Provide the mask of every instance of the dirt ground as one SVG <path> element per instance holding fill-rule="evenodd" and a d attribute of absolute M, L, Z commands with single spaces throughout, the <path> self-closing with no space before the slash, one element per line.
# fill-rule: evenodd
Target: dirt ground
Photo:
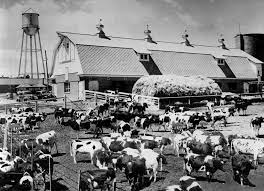
<path fill-rule="evenodd" d="M 14 135 L 13 142 L 15 143 L 24 138 L 32 138 L 43 132 L 46 132 L 50 130 L 55 130 L 58 138 L 59 154 L 55 154 L 55 150 L 52 151 L 55 163 L 53 180 L 52 182 L 53 190 L 58 191 L 64 191 L 68 190 L 73 191 L 77 190 L 79 170 L 84 171 L 86 170 L 97 169 L 90 164 L 90 157 L 85 154 L 77 154 L 77 164 L 74 164 L 72 158 L 69 153 L 69 141 L 77 137 L 84 138 L 92 137 L 83 131 L 76 132 L 67 126 L 62 126 L 56 123 L 53 115 L 51 115 L 40 125 L 40 129 L 29 133 L 26 135 Z M 264 191 L 264 166 L 259 165 L 257 169 L 250 172 L 249 179 L 256 187 L 252 187 L 246 186 L 242 187 L 232 179 L 232 172 L 230 162 L 225 165 L 226 172 L 217 171 L 213 178 L 213 182 L 209 183 L 205 180 L 205 173 L 193 173 L 199 183 L 205 191 L 223 191 L 221 190 L 230 191 Z M 186 174 L 183 170 L 183 158 L 174 156 L 172 148 L 168 147 L 165 151 L 168 164 L 164 166 L 163 172 L 158 172 L 158 177 L 157 182 L 147 183 L 142 190 L 147 191 L 157 191 L 167 186 L 179 183 L 179 178 Z M 264 103 L 259 104 L 249 105 L 246 116 L 241 116 L 236 113 L 234 117 L 229 117 L 227 127 L 219 127 L 225 136 L 232 134 L 249 135 L 254 135 L 250 127 L 250 119 L 255 115 L 260 115 L 264 116 Z M 126 181 L 125 177 L 119 171 L 117 182 L 117 191 L 130 190 L 129 184 Z M 167 137 L 172 137 L 173 135 L 168 132 L 153 132 L 150 134 L 163 135 Z M 264 135 L 264 127 L 259 133 Z M 104 133 L 108 133 L 110 130 L 104 130 Z"/>

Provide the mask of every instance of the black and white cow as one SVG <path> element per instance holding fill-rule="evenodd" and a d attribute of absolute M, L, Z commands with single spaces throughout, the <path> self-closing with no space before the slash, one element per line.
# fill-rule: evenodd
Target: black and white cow
<path fill-rule="evenodd" d="M 197 171 L 205 171 L 208 181 L 211 182 L 213 174 L 218 170 L 225 171 L 223 167 L 225 163 L 223 160 L 215 158 L 215 157 L 208 155 L 207 156 L 203 155 L 196 154 L 192 153 L 188 153 L 184 158 L 184 168 L 186 171 L 188 176 L 189 174 L 190 176 L 193 171 L 199 172 Z"/>
<path fill-rule="evenodd" d="M 76 154 L 79 153 L 89 153 L 91 158 L 91 164 L 93 164 L 93 160 L 92 160 L 94 156 L 94 153 L 99 150 L 103 150 L 104 149 L 101 142 L 94 140 L 72 140 L 71 144 L 70 145 L 70 154 L 73 158 L 75 164 L 77 163 L 76 158 Z"/>
<path fill-rule="evenodd" d="M 246 185 L 251 185 L 251 184 L 248 179 L 248 176 L 251 169 L 255 169 L 255 164 L 254 166 L 253 162 L 248 156 L 239 154 L 235 154 L 232 158 L 231 162 L 233 171 L 233 179 L 241 184 L 241 186 Z"/>
<path fill-rule="evenodd" d="M 62 124 L 64 122 L 64 118 L 66 117 L 71 119 L 72 120 L 73 120 L 76 114 L 76 111 L 73 109 L 58 107 L 57 107 L 54 112 L 55 119 L 57 120 L 59 124 Z"/>
<path fill-rule="evenodd" d="M 264 118 L 260 116 L 256 116 L 252 118 L 250 122 L 250 126 L 252 126 L 252 129 L 255 136 L 258 136 L 259 135 L 259 131 L 261 127 L 261 123 L 264 122 Z"/>

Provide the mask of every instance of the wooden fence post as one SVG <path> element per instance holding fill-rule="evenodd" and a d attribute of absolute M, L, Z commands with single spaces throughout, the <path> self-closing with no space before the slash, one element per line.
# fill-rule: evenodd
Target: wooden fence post
<path fill-rule="evenodd" d="M 11 128 L 11 138 L 10 142 L 11 146 L 11 156 L 14 156 L 12 155 L 13 153 L 13 145 L 12 147 L 13 143 L 13 126 L 11 126 L 10 130 Z"/>
<path fill-rule="evenodd" d="M 51 157 L 49 157 L 49 172 L 50 186 L 50 191 L 52 190 L 52 181 L 51 168 L 51 163 L 50 165 L 51 161 Z"/>
<path fill-rule="evenodd" d="M 34 158 L 33 153 L 34 155 L 33 150 L 33 142 L 32 140 L 31 147 L 32 151 L 31 152 L 31 171 L 33 171 L 33 156 Z"/>
<path fill-rule="evenodd" d="M 65 94 L 64 95 L 64 108 L 68 107 L 67 106 L 67 99 L 66 101 L 67 98 Z"/>
<path fill-rule="evenodd" d="M 94 98 L 96 106 L 97 104 L 97 95 L 98 94 L 94 93 Z"/>
<path fill-rule="evenodd" d="M 3 149 L 7 149 L 7 144 L 8 136 L 8 132 L 10 123 L 6 123 L 5 132 L 4 131 L 4 136 Z"/>
<path fill-rule="evenodd" d="M 80 187 L 81 177 L 81 170 L 79 170 L 78 179 L 78 191 L 80 191 Z"/>
<path fill-rule="evenodd" d="M 189 96 L 188 100 L 188 104 L 191 105 L 191 98 Z"/>
<path fill-rule="evenodd" d="M 38 112 L 38 103 L 39 102 L 35 101 L 35 112 Z"/>
<path fill-rule="evenodd" d="M 7 105 L 5 105 L 5 114 L 7 114 Z"/>

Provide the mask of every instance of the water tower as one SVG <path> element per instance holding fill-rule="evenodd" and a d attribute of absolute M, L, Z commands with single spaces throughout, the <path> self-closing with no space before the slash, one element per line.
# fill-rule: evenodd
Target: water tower
<path fill-rule="evenodd" d="M 22 14 L 22 40 L 20 56 L 19 64 L 18 77 L 29 78 L 47 78 L 47 68 L 45 68 L 41 43 L 39 29 L 39 19 L 38 21 L 39 14 L 34 11 L 30 8 Z M 33 42 L 34 40 L 34 44 L 33 46 Z"/>

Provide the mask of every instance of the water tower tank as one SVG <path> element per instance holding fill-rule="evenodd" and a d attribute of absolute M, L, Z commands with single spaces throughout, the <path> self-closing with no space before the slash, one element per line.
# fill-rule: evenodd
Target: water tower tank
<path fill-rule="evenodd" d="M 27 12 L 22 14 L 22 28 L 27 35 L 31 35 L 31 36 L 35 34 L 36 34 L 36 33 L 39 29 L 39 23 L 38 18 L 39 14 L 37 13 L 29 13 Z"/>

